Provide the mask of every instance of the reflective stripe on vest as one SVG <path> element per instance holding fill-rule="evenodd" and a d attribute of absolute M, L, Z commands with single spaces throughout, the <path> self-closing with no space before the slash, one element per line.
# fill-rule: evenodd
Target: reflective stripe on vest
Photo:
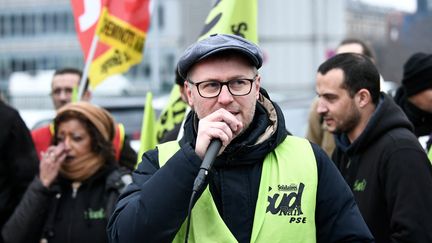
<path fill-rule="evenodd" d="M 432 145 L 427 154 L 427 156 L 428 158 L 431 163 L 432 163 Z"/>
<path fill-rule="evenodd" d="M 120 159 L 120 155 L 123 147 L 125 134 L 124 130 L 124 126 L 122 123 L 118 123 L 115 127 L 115 134 L 112 142 L 115 154 L 115 158 L 118 162 Z"/>
<path fill-rule="evenodd" d="M 306 139 L 288 136 L 276 149 L 266 156 L 263 166 L 252 231 L 251 242 L 316 242 L 315 215 L 315 209 L 318 178 L 317 172 L 316 161 L 311 145 Z M 192 211 L 191 227 L 189 234 L 189 242 L 237 242 L 219 214 L 210 192 L 208 186 L 196 203 Z M 174 141 L 158 145 L 159 155 L 159 163 L 162 167 L 175 152 L 179 150 L 178 142 Z M 186 223 L 183 223 L 173 242 L 184 242 Z M 212 222 L 211 227 L 207 222 Z"/>
<path fill-rule="evenodd" d="M 41 160 L 41 152 L 45 152 L 51 144 L 53 135 L 54 133 L 54 126 L 51 122 L 50 124 L 31 131 L 31 134 L 32 138 L 38 158 Z"/>
<path fill-rule="evenodd" d="M 49 124 L 49 129 L 52 136 L 54 135 L 54 124 L 52 123 Z"/>

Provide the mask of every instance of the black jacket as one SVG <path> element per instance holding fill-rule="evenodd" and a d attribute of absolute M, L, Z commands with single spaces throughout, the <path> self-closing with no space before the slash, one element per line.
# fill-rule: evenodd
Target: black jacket
<path fill-rule="evenodd" d="M 370 119 L 365 129 L 351 145 L 345 134 L 336 135 L 336 143 L 337 147 L 333 155 L 333 159 L 351 188 L 364 218 L 377 242 L 432 242 L 432 217 L 429 217 L 432 198 L 432 167 L 412 130 L 412 126 L 405 115 L 389 96 L 383 94 L 374 114 Z"/>
<path fill-rule="evenodd" d="M 51 242 L 65 243 L 69 242 L 90 243 L 103 243 L 108 242 L 106 235 L 106 227 L 108 219 L 113 210 L 116 201 L 122 189 L 125 187 L 124 176 L 130 176 L 112 166 L 104 166 L 94 175 L 82 183 L 75 192 L 73 191 L 71 181 L 60 178 L 49 189 L 43 186 L 39 179 L 35 178 L 24 195 L 21 202 L 2 230 L 2 234 L 6 243 L 35 243 L 44 238 Z"/>
<path fill-rule="evenodd" d="M 119 201 L 115 211 L 109 222 L 108 232 L 111 242 L 170 242 L 186 218 L 189 201 L 192 191 L 192 186 L 202 160 L 194 153 L 197 120 L 195 112 L 191 112 L 185 125 L 184 138 L 180 141 L 181 149 L 171 157 L 163 167 L 159 169 L 158 156 L 158 150 L 153 150 L 145 153 L 137 170 L 133 173 L 134 183 L 129 186 Z M 216 159 L 209 183 L 210 190 L 219 212 L 225 223 L 239 242 L 250 242 L 251 235 L 263 161 L 265 156 L 283 141 L 288 134 L 282 113 L 278 106 L 266 100 L 267 109 L 258 102 L 253 122 L 243 135 L 233 140 L 223 153 Z M 333 164 L 321 149 L 314 145 L 313 150 L 317 159 L 318 177 L 316 220 L 318 242 L 370 242 L 372 238 L 360 214 L 349 189 Z M 275 124 L 270 122 L 269 117 L 270 113 L 277 116 L 277 129 L 263 143 L 255 144 L 259 136 L 263 135 L 268 127 Z"/>
<path fill-rule="evenodd" d="M 38 171 L 38 160 L 29 131 L 24 122 L 17 111 L 11 107 L 0 101 L 0 230 L 19 202 L 28 185 Z M 0 243 L 2 241 L 0 236 Z"/>

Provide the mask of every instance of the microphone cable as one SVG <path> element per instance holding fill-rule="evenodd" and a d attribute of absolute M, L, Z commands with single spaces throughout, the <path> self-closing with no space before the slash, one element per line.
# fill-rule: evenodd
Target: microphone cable
<path fill-rule="evenodd" d="M 221 140 L 217 139 L 213 139 L 210 143 L 206 152 L 199 171 L 197 176 L 194 181 L 193 190 L 190 199 L 188 208 L 187 221 L 185 237 L 185 243 L 187 243 L 189 235 L 190 224 L 192 213 L 193 203 L 198 192 L 202 187 L 205 183 L 205 180 L 222 145 Z"/>

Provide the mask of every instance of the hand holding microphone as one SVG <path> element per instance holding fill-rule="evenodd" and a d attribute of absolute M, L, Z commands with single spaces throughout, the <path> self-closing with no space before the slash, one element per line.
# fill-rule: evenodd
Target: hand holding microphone
<path fill-rule="evenodd" d="M 211 141 L 207 151 L 205 154 L 204 158 L 201 165 L 200 170 L 194 182 L 193 191 L 198 191 L 204 183 L 204 182 L 209 170 L 210 170 L 218 153 L 222 146 L 222 142 L 218 139 L 215 139 Z"/>
<path fill-rule="evenodd" d="M 226 110 L 221 108 L 200 120 L 198 128 L 198 134 L 195 149 L 195 151 L 199 157 L 203 159 L 199 172 L 195 180 L 193 190 L 198 191 L 203 184 L 208 173 L 212 166 L 214 161 L 218 154 L 222 153 L 225 147 L 241 132 L 243 125 L 235 116 Z"/>
<path fill-rule="evenodd" d="M 221 148 L 218 152 L 218 154 L 222 153 L 225 147 L 240 133 L 243 128 L 242 122 L 238 120 L 235 116 L 226 110 L 222 108 L 200 119 L 198 127 L 198 131 L 195 149 L 196 153 L 202 160 L 209 146 L 211 141 L 215 139 L 219 139 L 222 144 Z"/>

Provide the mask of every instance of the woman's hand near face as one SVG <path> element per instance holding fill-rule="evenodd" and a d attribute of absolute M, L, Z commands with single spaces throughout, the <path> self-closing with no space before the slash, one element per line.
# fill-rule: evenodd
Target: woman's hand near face
<path fill-rule="evenodd" d="M 61 165 L 64 161 L 66 157 L 65 148 L 64 144 L 61 143 L 56 146 L 50 146 L 45 153 L 42 153 L 39 169 L 39 177 L 43 185 L 48 188 L 50 186 L 57 176 Z"/>

